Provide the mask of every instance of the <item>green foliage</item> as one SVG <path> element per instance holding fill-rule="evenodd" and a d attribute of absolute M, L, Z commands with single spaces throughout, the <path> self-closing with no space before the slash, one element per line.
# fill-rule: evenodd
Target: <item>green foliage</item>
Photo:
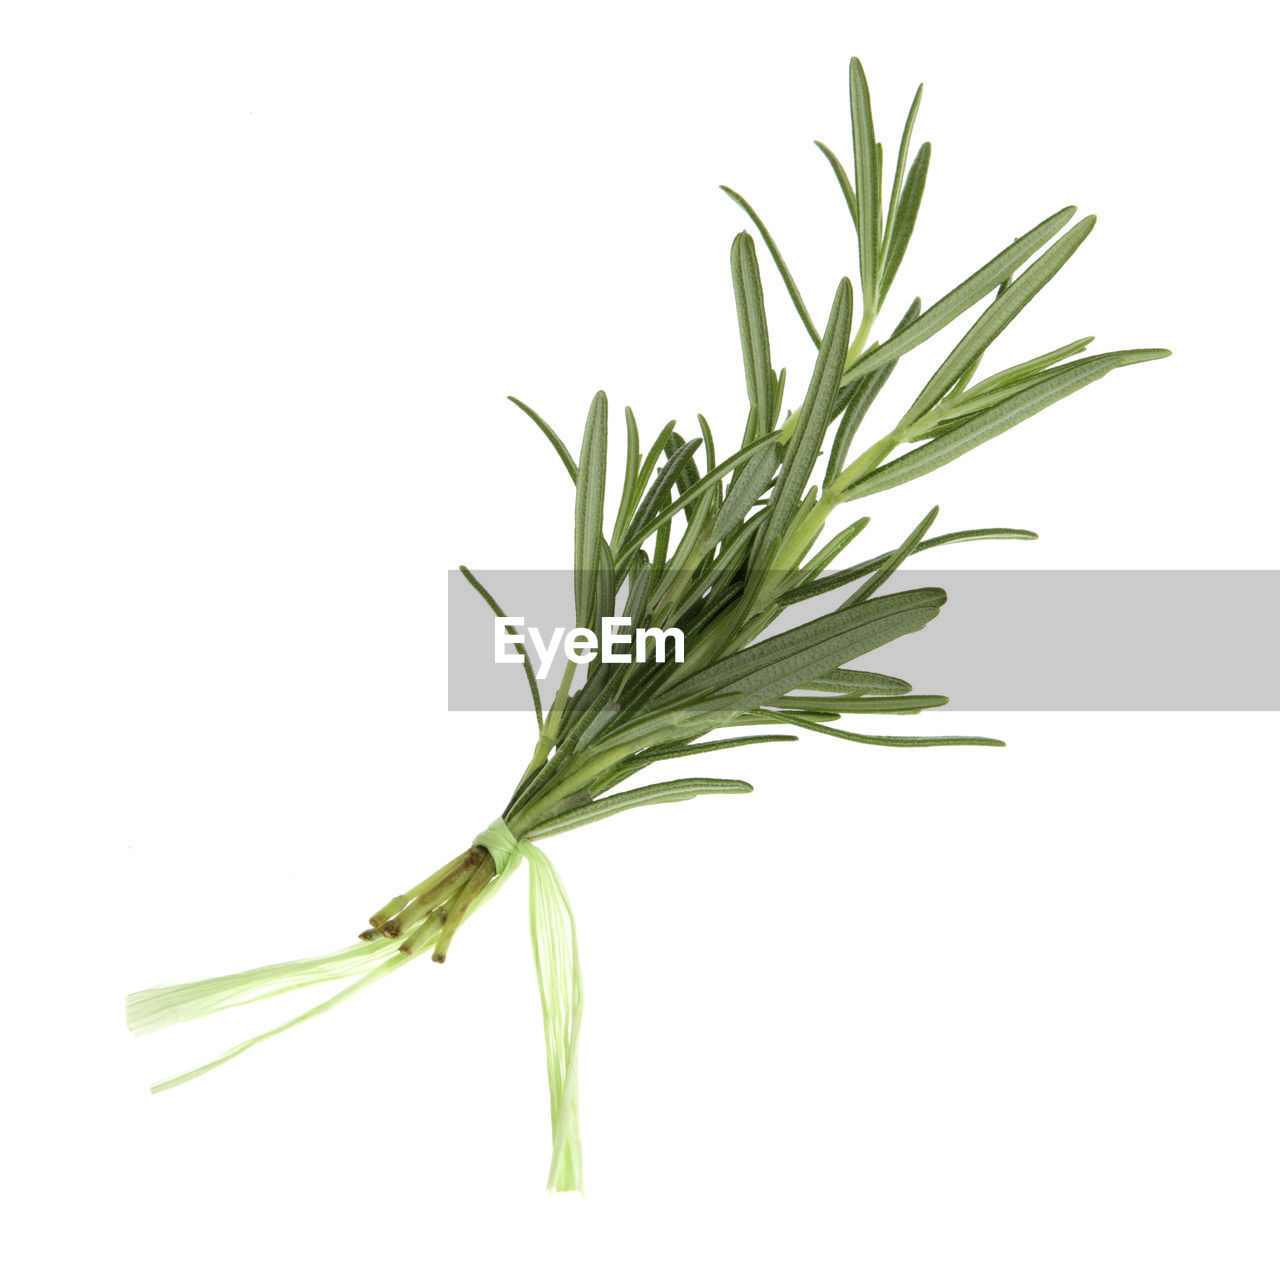
<path fill-rule="evenodd" d="M 905 559 L 933 547 L 982 538 L 1034 539 L 1030 530 L 992 527 L 925 537 L 939 512 L 935 506 L 898 547 L 846 569 L 830 571 L 831 563 L 867 525 L 863 515 L 819 541 L 839 507 L 926 475 L 1119 367 L 1166 356 L 1164 349 L 1136 349 L 1082 357 L 1091 339 L 1072 342 L 973 382 L 988 349 L 1073 256 L 1095 224 L 1068 205 L 1025 232 L 929 307 L 916 299 L 883 343 L 871 337 L 917 225 L 931 154 L 928 141 L 911 152 L 923 87 L 915 92 L 900 139 L 886 205 L 883 146 L 877 141 L 866 75 L 856 58 L 848 70 L 852 163 L 818 143 L 836 179 L 858 243 L 856 270 L 836 284 L 825 329 L 820 333 L 775 240 L 756 209 L 734 189 L 723 188 L 750 220 L 817 350 L 802 404 L 783 418 L 784 371 L 775 370 L 755 240 L 745 229 L 732 240 L 729 265 L 747 393 L 740 447 L 717 464 L 713 429 L 699 416 L 699 435 L 686 441 L 669 422 L 642 456 L 638 426 L 629 408 L 622 491 L 607 540 L 604 511 L 608 409 L 603 391 L 593 399 L 577 462 L 547 422 L 517 400 L 557 451 L 575 485 L 575 598 L 579 626 L 624 609 L 636 627 L 682 627 L 687 638 L 685 663 L 604 666 L 598 657 L 575 688 L 571 667 L 544 721 L 534 692 L 540 732 L 535 753 L 503 816 L 514 832 L 550 835 L 640 804 L 673 802 L 714 791 L 746 791 L 746 783 L 693 778 L 610 794 L 610 789 L 651 764 L 681 756 L 774 740 L 778 735 L 708 737 L 719 729 L 784 723 L 853 742 L 895 746 L 1001 745 L 990 739 L 967 737 L 904 738 L 854 733 L 829 723 L 849 714 L 916 714 L 946 699 L 912 694 L 906 681 L 847 669 L 845 663 L 929 622 L 946 598 L 937 590 L 881 594 Z M 987 303 L 886 433 L 849 460 L 856 434 L 883 394 L 901 356 L 926 342 L 986 299 Z M 821 617 L 767 636 L 792 605 L 860 583 Z"/>

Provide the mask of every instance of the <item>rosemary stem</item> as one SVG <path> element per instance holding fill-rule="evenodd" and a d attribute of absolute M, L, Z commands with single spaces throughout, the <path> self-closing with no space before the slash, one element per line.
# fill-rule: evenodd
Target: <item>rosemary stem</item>
<path fill-rule="evenodd" d="M 557 741 L 558 730 L 567 702 L 569 690 L 575 673 L 575 664 L 567 663 L 558 691 L 539 734 L 532 756 L 513 794 L 517 796 L 544 765 Z"/>
<path fill-rule="evenodd" d="M 432 955 L 433 962 L 441 963 L 445 961 L 450 943 L 477 897 L 496 875 L 496 866 L 491 855 L 486 850 L 476 850 L 483 855 L 480 863 L 446 908 L 444 922 Z"/>
<path fill-rule="evenodd" d="M 599 776 L 639 750 L 653 744 L 644 738 L 631 743 L 595 754 L 588 754 L 579 765 L 542 796 L 535 800 L 523 812 L 508 817 L 508 824 L 513 834 L 519 837 L 536 826 L 541 819 L 554 815 L 558 807 L 591 783 Z"/>
<path fill-rule="evenodd" d="M 897 442 L 891 434 L 866 451 L 838 477 L 832 486 L 822 492 L 812 512 L 793 529 L 777 554 L 771 567 L 784 573 L 797 567 L 824 527 L 827 519 L 837 503 L 839 492 L 878 464 L 894 446 L 885 444 L 891 439 Z M 847 372 L 863 353 L 879 314 L 869 303 L 864 307 L 860 324 L 846 355 L 843 368 Z M 785 441 L 794 430 L 797 410 L 789 416 L 780 437 Z"/>
<path fill-rule="evenodd" d="M 845 491 L 858 480 L 876 468 L 901 441 L 896 427 L 868 448 L 852 463 L 834 478 L 818 505 L 819 509 L 827 502 L 827 512 L 838 502 Z"/>
<path fill-rule="evenodd" d="M 862 354 L 875 322 L 879 314 L 867 306 L 864 310 L 860 325 L 847 354 L 843 369 L 847 371 Z"/>
<path fill-rule="evenodd" d="M 414 901 L 434 893 L 463 867 L 471 851 L 468 850 L 438 870 L 405 894 L 392 899 L 387 905 L 370 918 L 369 924 L 379 929 L 388 920 L 397 915 Z"/>
<path fill-rule="evenodd" d="M 428 945 L 437 938 L 444 922 L 444 909 L 437 909 L 400 945 L 399 951 L 410 956 L 420 953 Z"/>

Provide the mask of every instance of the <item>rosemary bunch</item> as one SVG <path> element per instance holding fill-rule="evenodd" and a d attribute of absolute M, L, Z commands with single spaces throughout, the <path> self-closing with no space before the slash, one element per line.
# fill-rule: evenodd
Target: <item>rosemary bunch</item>
<path fill-rule="evenodd" d="M 837 284 L 823 326 L 816 324 L 770 232 L 748 201 L 725 187 L 756 229 L 816 350 L 803 395 L 795 409 L 784 411 L 785 370 L 774 368 L 755 239 L 745 230 L 732 241 L 730 263 L 747 394 L 745 424 L 733 450 L 721 455 L 705 417 L 687 439 L 670 421 L 645 445 L 632 410 L 625 409 L 621 491 L 615 509 L 605 512 L 609 411 L 603 391 L 592 400 L 576 457 L 539 413 L 515 400 L 551 443 L 573 486 L 575 625 L 600 633 L 604 618 L 624 614 L 635 628 L 680 628 L 686 640 L 683 664 L 607 664 L 599 654 L 581 672 L 571 663 L 545 712 L 529 655 L 523 657 L 538 728 L 532 754 L 501 815 L 450 862 L 376 911 L 355 944 L 331 955 L 133 995 L 128 1000 L 129 1024 L 138 1033 L 314 983 L 349 983 L 324 1003 L 157 1089 L 186 1081 L 338 1003 L 422 953 L 443 962 L 459 928 L 526 860 L 529 864 L 532 937 L 543 1002 L 553 1126 L 552 1188 L 581 1188 L 576 1077 L 582 990 L 573 920 L 560 879 L 534 842 L 642 806 L 752 790 L 745 780 L 699 776 L 624 788 L 648 765 L 815 733 L 855 743 L 907 747 L 1003 745 L 985 737 L 872 735 L 845 727 L 858 714 L 912 715 L 947 699 L 915 694 L 903 680 L 846 665 L 934 619 L 946 598 L 940 589 L 887 591 L 893 572 L 912 554 L 954 541 L 1035 538 L 1028 530 L 994 527 L 932 535 L 936 506 L 893 548 L 836 571 L 830 567 L 867 526 L 866 517 L 836 522 L 839 507 L 924 476 L 1119 367 L 1166 356 L 1160 348 L 1086 354 L 1089 337 L 979 377 L 989 347 L 1080 247 L 1095 223 L 1066 206 L 1031 228 L 927 307 L 916 298 L 882 339 L 873 337 L 916 223 L 930 160 L 929 143 L 911 150 L 921 93 L 917 90 L 901 134 L 891 180 L 886 179 L 863 68 L 855 58 L 849 72 L 853 172 L 821 142 L 857 234 L 857 271 Z M 860 432 L 900 358 L 982 304 L 915 397 L 899 399 L 889 430 L 868 442 Z M 828 605 L 817 619 L 784 626 L 790 607 L 820 596 Z M 462 572 L 500 618 L 504 610 L 465 567 Z"/>

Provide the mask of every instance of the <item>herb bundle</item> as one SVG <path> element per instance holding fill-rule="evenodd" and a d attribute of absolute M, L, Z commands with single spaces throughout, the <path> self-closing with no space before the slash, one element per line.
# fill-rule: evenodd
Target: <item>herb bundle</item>
<path fill-rule="evenodd" d="M 724 187 L 756 229 L 817 352 L 799 406 L 784 412 L 785 370 L 774 370 L 756 242 L 745 230 L 732 241 L 730 262 L 747 393 L 746 423 L 734 449 L 721 457 L 705 417 L 687 439 L 669 421 L 645 448 L 632 410 L 624 412 L 625 457 L 617 508 L 606 514 L 607 401 L 602 391 L 592 400 L 576 458 L 539 413 L 515 401 L 548 439 L 568 474 L 574 497 L 575 625 L 599 632 L 603 618 L 624 613 L 635 627 L 680 628 L 687 641 L 683 664 L 607 664 L 598 656 L 581 672 L 571 663 L 545 710 L 527 653 L 523 656 L 538 729 L 532 756 L 500 816 L 452 860 L 374 913 L 356 943 L 330 955 L 134 994 L 128 1000 L 129 1025 L 137 1034 L 312 984 L 346 982 L 333 997 L 191 1072 L 155 1086 L 156 1091 L 187 1081 L 336 1005 L 423 953 L 443 962 L 459 927 L 527 861 L 529 866 L 531 932 L 544 1013 L 553 1133 L 550 1189 L 582 1188 L 577 1106 L 577 1049 L 583 990 L 573 920 L 562 882 L 534 841 L 598 821 L 634 807 L 752 790 L 744 780 L 699 776 L 624 788 L 650 764 L 797 738 L 800 730 L 856 743 L 901 747 L 1003 744 L 978 737 L 889 736 L 849 730 L 846 717 L 868 714 L 913 715 L 947 699 L 915 693 L 900 679 L 846 665 L 934 619 L 946 599 L 941 589 L 886 591 L 893 573 L 910 555 L 954 541 L 1035 538 L 1028 530 L 993 527 L 931 535 L 935 506 L 896 547 L 839 570 L 831 566 L 868 525 L 865 515 L 827 532 L 840 507 L 924 476 L 1119 367 L 1166 356 L 1161 348 L 1086 355 L 1089 337 L 979 377 L 988 348 L 1079 248 L 1095 224 L 1067 206 L 1032 227 L 927 308 L 917 298 L 883 339 L 872 338 L 916 224 L 930 160 L 929 143 L 911 151 L 921 91 L 912 102 L 887 182 L 862 65 L 854 59 L 849 72 L 853 172 L 821 142 L 853 224 L 858 246 L 856 282 L 841 278 L 820 328 L 762 219 L 741 195 Z M 868 443 L 859 432 L 901 358 L 981 303 L 982 308 L 888 431 Z M 790 607 L 820 596 L 830 603 L 818 618 L 779 629 Z M 504 611 L 472 573 L 462 572 L 500 618 Z"/>

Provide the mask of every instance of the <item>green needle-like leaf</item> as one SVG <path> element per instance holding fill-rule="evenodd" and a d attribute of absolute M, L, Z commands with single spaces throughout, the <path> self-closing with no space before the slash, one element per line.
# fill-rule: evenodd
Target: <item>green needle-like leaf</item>
<path fill-rule="evenodd" d="M 815 363 L 813 374 L 772 494 L 770 519 L 761 535 L 763 541 L 782 535 L 789 527 L 817 459 L 838 390 L 844 355 L 848 347 L 852 314 L 852 287 L 847 278 L 840 281 Z"/>
<path fill-rule="evenodd" d="M 801 320 L 816 346 L 821 342 L 820 336 L 801 297 L 798 287 L 773 238 L 752 206 L 737 192 L 722 184 L 721 189 L 744 210 L 759 231 L 782 278 L 790 298 Z"/>
<path fill-rule="evenodd" d="M 897 154 L 894 180 L 885 220 L 885 238 L 886 244 L 892 240 L 895 224 L 898 218 L 899 204 L 903 189 L 904 177 L 915 123 L 922 100 L 924 86 L 920 83 L 915 94 L 904 125 Z M 883 283 L 884 272 L 882 268 L 881 297 L 887 290 L 887 284 Z"/>
<path fill-rule="evenodd" d="M 827 160 L 837 180 L 856 231 L 858 224 L 858 214 L 857 197 L 852 184 L 842 163 L 832 150 L 820 141 L 815 141 L 815 145 L 819 148 Z"/>
<path fill-rule="evenodd" d="M 881 569 L 890 559 L 893 553 L 888 553 L 789 590 L 778 597 L 777 604 L 787 606 L 841 588 Z M 961 531 L 924 540 L 915 547 L 913 554 L 951 543 L 981 540 L 1035 540 L 1038 536 L 1032 531 L 1013 528 L 988 528 L 976 530 Z"/>
<path fill-rule="evenodd" d="M 697 482 L 699 478 L 698 468 L 692 456 L 701 440 L 695 442 L 695 449 L 684 450 L 686 442 L 683 436 L 677 432 L 672 432 L 665 447 L 666 455 L 669 461 L 674 462 L 679 454 L 680 458 L 677 465 L 673 465 L 671 472 L 673 476 L 677 492 L 682 493 Z"/>
<path fill-rule="evenodd" d="M 1024 390 L 1039 384 L 1052 374 L 1054 365 L 1084 349 L 1093 339 L 1083 339 L 1040 357 L 1006 369 L 970 387 L 964 387 L 964 378 L 932 409 L 915 420 L 905 431 L 899 430 L 898 434 L 905 443 L 937 436 L 959 425 L 959 420 L 968 418 L 979 411 L 1002 403 L 1015 391 Z"/>
<path fill-rule="evenodd" d="M 714 469 L 716 465 L 716 453 L 713 436 L 709 423 L 703 415 L 699 413 L 698 418 L 699 427 L 704 445 L 704 454 L 708 471 Z"/>
<path fill-rule="evenodd" d="M 773 483 L 777 467 L 778 449 L 774 439 L 770 438 L 763 449 L 756 452 L 734 477 L 729 486 L 709 536 L 713 544 L 721 543 L 731 531 L 739 529 L 755 504 Z"/>
<path fill-rule="evenodd" d="M 775 697 L 786 694 L 901 635 L 920 629 L 936 616 L 947 596 L 937 588 L 925 588 L 883 596 L 807 623 L 753 645 L 678 683 L 657 699 L 656 706 L 683 705 L 712 692 L 734 691 L 733 704 L 743 710 L 766 705 Z"/>
<path fill-rule="evenodd" d="M 1065 264 L 1092 230 L 1097 219 L 1090 215 L 1068 231 L 1010 284 L 984 312 L 951 352 L 926 384 L 898 426 L 903 431 L 917 418 L 937 403 L 967 368 L 975 364 L 990 344 Z"/>
<path fill-rule="evenodd" d="M 525 646 L 518 638 L 518 632 L 508 624 L 504 624 L 504 632 L 517 640 L 515 647 L 521 657 L 539 729 L 543 726 L 543 715 L 540 695 L 534 671 Z M 461 565 L 460 570 L 466 580 L 478 593 L 498 618 L 510 617 L 467 566 Z"/>
<path fill-rule="evenodd" d="M 658 460 L 664 456 L 667 445 L 675 431 L 676 421 L 671 419 L 661 430 L 650 448 L 645 454 L 636 477 L 635 490 L 636 494 L 644 494 Z"/>
<path fill-rule="evenodd" d="M 772 366 L 764 300 L 754 243 L 745 231 L 734 238 L 731 254 L 731 268 L 750 409 L 755 410 L 754 429 L 744 436 L 743 443 L 749 444 L 754 435 L 767 434 L 774 420 L 773 401 L 775 378 Z"/>
<path fill-rule="evenodd" d="M 541 822 L 528 833 L 531 839 L 541 839 L 599 821 L 631 808 L 684 801 L 703 795 L 716 794 L 746 794 L 754 790 L 750 784 L 739 780 L 707 778 L 687 778 L 647 786 L 607 796 L 601 799 L 569 810 Z"/>
<path fill-rule="evenodd" d="M 846 370 L 845 381 L 849 381 L 901 356 L 934 335 L 995 288 L 1069 222 L 1076 212 L 1075 206 L 1068 206 L 1048 218 L 1014 242 L 923 313 L 904 331 L 880 346 L 868 351 Z"/>
<path fill-rule="evenodd" d="M 740 736 L 665 748 L 651 748 L 638 753 L 633 759 L 644 764 L 747 746 L 773 742 L 798 741 L 795 735 L 760 735 Z"/>
<path fill-rule="evenodd" d="M 894 371 L 897 361 L 889 361 L 856 380 L 848 389 L 851 393 L 831 447 L 823 483 L 826 488 L 844 468 L 850 446 L 855 434 L 878 395 Z M 916 299 L 893 333 L 899 334 L 912 324 L 919 315 L 920 301 Z"/>
<path fill-rule="evenodd" d="M 724 476 L 734 471 L 755 455 L 772 452 L 776 440 L 772 436 L 754 441 L 708 472 L 666 506 L 652 512 L 643 511 L 638 513 L 629 532 L 620 557 L 625 558 L 660 525 L 669 523 L 675 515 L 715 490 Z M 689 441 L 676 456 L 678 459 L 692 452 L 702 441 Z M 651 493 L 658 493 L 664 477 L 672 463 L 659 474 Z"/>
<path fill-rule="evenodd" d="M 791 710 L 836 710 L 843 714 L 911 714 L 945 705 L 950 700 L 941 695 L 870 696 L 850 694 L 846 695 L 800 696 L 784 696 L 769 704 L 771 708 Z"/>
<path fill-rule="evenodd" d="M 1088 358 L 1063 367 L 1028 388 L 1016 391 L 1001 404 L 977 414 L 935 439 L 885 464 L 852 486 L 848 496 L 859 498 L 894 487 L 934 470 L 998 435 L 1119 367 L 1162 358 L 1171 353 L 1163 349 L 1142 349 L 1117 352 Z"/>
<path fill-rule="evenodd" d="M 1075 355 L 1082 353 L 1093 341 L 1093 337 L 1089 336 L 1064 345 L 1035 358 L 1009 367 L 977 383 L 967 387 L 965 394 L 966 400 L 1023 382 Z"/>
<path fill-rule="evenodd" d="M 931 153 L 930 144 L 926 142 L 919 150 L 907 176 L 901 199 L 888 231 L 878 287 L 878 306 L 883 305 L 903 259 L 914 229 L 926 182 Z"/>
<path fill-rule="evenodd" d="M 607 399 L 602 391 L 594 397 L 587 419 L 578 466 L 575 515 L 575 597 L 578 625 L 590 627 L 594 624 L 596 611 L 597 574 L 602 543 L 603 513 L 606 468 L 607 424 Z"/>
<path fill-rule="evenodd" d="M 911 692 L 912 686 L 907 682 L 898 678 L 867 671 L 838 668 L 823 679 L 815 681 L 805 686 L 805 691 L 853 694 L 877 693 L 882 694 L 905 694 Z"/>
<path fill-rule="evenodd" d="M 638 426 L 632 409 L 628 405 L 625 409 L 626 433 L 626 456 L 622 494 L 620 496 L 611 542 L 615 548 L 620 544 L 626 526 L 632 517 L 641 496 L 638 487 L 638 480 L 640 464 L 640 447 Z"/>
<path fill-rule="evenodd" d="M 871 518 L 863 516 L 837 534 L 818 552 L 813 555 L 803 566 L 801 572 L 806 581 L 818 576 L 869 524 Z M 783 603 L 789 592 L 778 598 L 777 603 Z"/>
<path fill-rule="evenodd" d="M 966 736 L 943 736 L 925 737 L 866 735 L 835 728 L 812 719 L 806 719 L 790 713 L 778 712 L 772 717 L 775 722 L 789 724 L 848 741 L 869 745 L 906 748 L 944 746 L 981 746 L 1004 747 L 1007 743 L 993 738 Z"/>
<path fill-rule="evenodd" d="M 854 174 L 857 196 L 857 232 L 859 247 L 860 279 L 864 311 L 874 311 L 878 297 L 877 275 L 880 247 L 881 221 L 880 167 L 874 130 L 868 84 L 860 61 L 855 57 L 849 64 L 849 90 L 854 162 Z"/>
<path fill-rule="evenodd" d="M 549 424 L 529 406 L 514 396 L 507 396 L 509 400 L 524 412 L 540 429 L 552 445 L 566 468 L 572 481 L 577 484 L 577 466 L 567 448 L 559 436 Z"/>
<path fill-rule="evenodd" d="M 889 578 L 907 557 L 916 551 L 939 513 L 939 507 L 935 505 L 912 531 L 903 542 L 849 599 L 839 607 L 843 609 L 855 608 L 873 595 Z"/>
<path fill-rule="evenodd" d="M 671 490 L 684 463 L 703 444 L 700 439 L 681 442 L 658 472 L 630 524 L 623 547 L 619 554 L 619 560 L 625 562 L 629 552 L 634 550 L 647 534 L 664 521 L 655 518 L 669 499 Z"/>

